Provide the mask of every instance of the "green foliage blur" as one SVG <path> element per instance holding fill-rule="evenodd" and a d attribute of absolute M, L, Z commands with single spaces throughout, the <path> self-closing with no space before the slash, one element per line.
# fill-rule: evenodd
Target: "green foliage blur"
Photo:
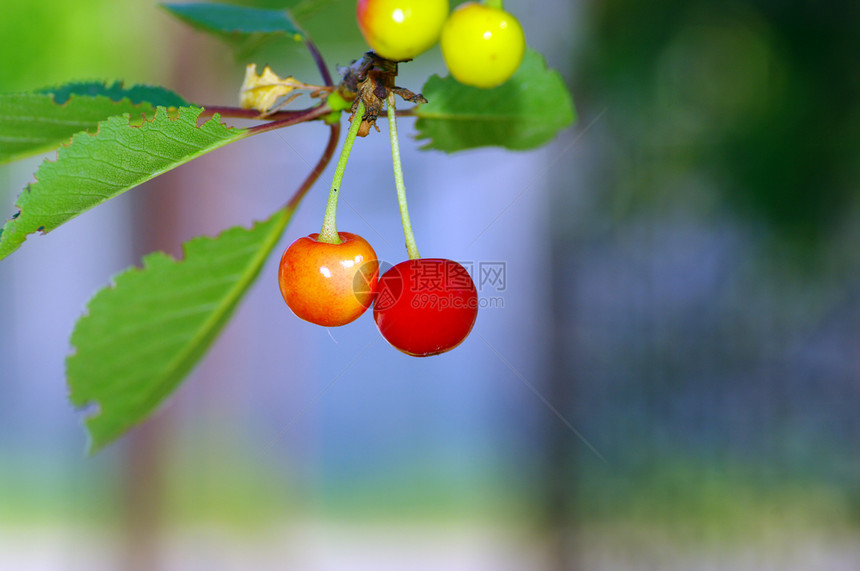
<path fill-rule="evenodd" d="M 776 239 L 803 247 L 820 244 L 848 224 L 858 206 L 860 167 L 860 80 L 856 56 L 860 51 L 860 11 L 856 2 L 840 1 L 824 4 L 792 0 L 781 2 L 761 0 L 729 2 L 659 0 L 645 3 L 628 0 L 610 0 L 590 4 L 593 27 L 577 82 L 592 103 L 608 106 L 614 131 L 623 134 L 606 174 L 631 195 L 631 207 L 655 197 L 678 198 L 673 191 L 691 177 L 704 176 L 720 191 L 720 199 L 737 212 L 764 223 L 777 234 Z"/>
<path fill-rule="evenodd" d="M 0 35 L 3 47 L 0 51 L 0 90 L 7 92 L 35 89 L 74 80 L 97 79 L 123 79 L 130 83 L 156 83 L 162 80 L 170 59 L 169 44 L 154 40 L 157 26 L 165 26 L 169 18 L 155 7 L 155 1 L 111 0 L 82 0 L 75 2 L 52 0 L 29 1 L 25 0 L 4 0 L 0 13 Z"/>
<path fill-rule="evenodd" d="M 796 526 L 811 536 L 843 522 L 860 523 L 857 399 L 857 240 L 860 236 L 860 13 L 857 2 L 657 0 L 608 0 L 585 5 L 586 34 L 579 44 L 574 83 L 583 125 L 593 121 L 597 135 L 588 138 L 590 197 L 597 206 L 579 215 L 571 204 L 555 218 L 563 226 L 558 264 L 581 271 L 578 280 L 564 272 L 558 286 L 577 290 L 604 271 L 613 278 L 616 301 L 632 291 L 628 304 L 588 299 L 574 309 L 568 343 L 581 346 L 576 365 L 568 369 L 579 418 L 588 418 L 626 452 L 610 473 L 587 453 L 577 454 L 574 512 L 589 521 L 628 518 L 682 532 L 690 520 L 702 538 L 716 528 L 743 538 L 777 525 Z M 601 336 L 610 337 L 616 361 L 601 360 Z M 679 298 L 698 282 L 701 297 Z"/>

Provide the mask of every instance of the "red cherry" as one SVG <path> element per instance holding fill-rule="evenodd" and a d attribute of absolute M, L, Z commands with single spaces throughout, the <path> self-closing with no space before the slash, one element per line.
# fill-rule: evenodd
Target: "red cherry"
<path fill-rule="evenodd" d="M 345 232 L 338 232 L 342 244 L 333 244 L 317 241 L 319 234 L 315 233 L 297 240 L 287 248 L 282 257 L 279 268 L 279 285 L 285 301 L 292 311 L 302 319 L 323 326 L 340 326 L 352 322 L 368 309 L 372 302 L 374 289 L 378 278 L 378 263 L 374 249 L 360 236 Z"/>
<path fill-rule="evenodd" d="M 409 355 L 423 357 L 435 355 L 449 351 L 459 345 L 469 334 L 476 319 L 478 307 L 477 292 L 473 281 L 464 267 L 458 263 L 450 260 L 421 258 L 402 262 L 393 267 L 379 278 L 374 306 L 374 318 L 381 334 L 392 346 Z"/>

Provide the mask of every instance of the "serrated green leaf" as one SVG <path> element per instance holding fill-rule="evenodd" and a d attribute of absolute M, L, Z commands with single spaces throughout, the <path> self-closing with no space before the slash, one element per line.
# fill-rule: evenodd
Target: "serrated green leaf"
<path fill-rule="evenodd" d="M 171 107 L 189 106 L 186 100 L 174 92 L 159 86 L 137 84 L 130 87 L 125 87 L 123 82 L 117 81 L 112 84 L 105 82 L 90 81 L 92 82 L 75 82 L 39 89 L 35 93 L 51 94 L 57 104 L 62 105 L 73 95 L 94 97 L 99 96 L 104 96 L 114 101 L 121 101 L 128 98 L 133 104 L 148 103 L 153 109 L 158 106 Z"/>
<path fill-rule="evenodd" d="M 163 107 L 158 107 L 155 116 L 134 127 L 128 115 L 111 117 L 99 123 L 96 134 L 77 133 L 69 144 L 59 149 L 56 161 L 44 161 L 35 174 L 36 181 L 27 186 L 17 200 L 19 213 L 5 224 L 0 235 L 0 260 L 14 251 L 35 231 L 47 233 L 80 214 L 142 183 L 208 152 L 247 136 L 248 130 L 228 127 L 221 123 L 218 114 L 198 127 L 197 120 L 203 109 L 195 107 L 181 107 L 173 116 Z"/>
<path fill-rule="evenodd" d="M 180 96 L 163 88 L 139 85 L 125 88 L 121 82 L 116 82 L 111 85 L 97 82 L 80 82 L 42 89 L 31 93 L 0 94 L 0 164 L 51 150 L 70 139 L 75 133 L 86 130 L 94 130 L 99 122 L 111 116 L 129 113 L 132 117 L 153 116 L 156 106 L 177 107 L 188 104 Z"/>
<path fill-rule="evenodd" d="M 421 92 L 430 102 L 416 108 L 418 139 L 427 141 L 423 148 L 452 152 L 484 146 L 499 146 L 514 150 L 525 150 L 538 147 L 552 140 L 560 130 L 572 124 L 576 116 L 571 96 L 559 74 L 547 68 L 544 57 L 529 48 L 520 67 L 508 82 L 496 88 L 487 90 L 464 85 L 450 77 L 431 76 Z"/>
<path fill-rule="evenodd" d="M 51 95 L 34 93 L 22 93 L 18 94 L 0 94 L 0 164 L 52 150 L 71 138 L 75 133 L 95 128 L 98 122 L 110 116 L 125 113 L 138 115 L 155 112 L 151 106 L 133 104 L 129 101 L 117 102 L 105 97 L 75 97 L 65 105 L 57 105 Z"/>
<path fill-rule="evenodd" d="M 88 304 L 87 313 L 76 324 L 71 340 L 75 352 L 67 360 L 67 376 L 72 404 L 77 406 L 98 405 L 98 411 L 86 420 L 90 438 L 90 451 L 95 452 L 147 417 L 178 385 L 205 353 L 259 273 L 266 259 L 276 245 L 292 215 L 293 210 L 281 210 L 269 219 L 248 229 L 239 227 L 228 230 L 215 238 L 199 237 L 184 244 L 184 257 L 180 261 L 160 252 L 143 257 L 143 268 L 132 268 L 116 276 L 113 285 L 99 291 Z"/>
<path fill-rule="evenodd" d="M 233 43 L 245 56 L 271 40 L 286 38 L 291 38 L 297 41 L 303 41 L 306 34 L 296 25 L 285 11 L 253 8 L 225 4 L 205 3 L 196 3 L 192 4 L 163 4 L 162 6 L 180 19 L 199 30 L 216 35 Z"/>

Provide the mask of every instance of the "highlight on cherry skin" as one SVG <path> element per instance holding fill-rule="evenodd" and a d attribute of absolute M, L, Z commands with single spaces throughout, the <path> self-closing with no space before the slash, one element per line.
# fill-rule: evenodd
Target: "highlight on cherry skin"
<path fill-rule="evenodd" d="M 449 0 L 358 0 L 356 14 L 359 28 L 366 41 L 376 54 L 389 60 L 400 61 L 413 58 L 427 50 L 438 42 L 441 31 L 449 12 Z"/>
<path fill-rule="evenodd" d="M 502 9 L 473 2 L 469 2 L 456 7 L 444 25 L 440 40 L 442 53 L 451 75 L 461 83 L 481 88 L 493 88 L 507 81 L 517 70 L 523 58 L 526 44 L 523 30 L 516 17 Z"/>
<path fill-rule="evenodd" d="M 463 266 L 451 260 L 434 258 L 421 258 L 401 262 L 390 269 L 379 278 L 374 305 L 374 319 L 381 334 L 392 346 L 411 356 L 423 357 L 437 355 L 454 349 L 467 338 L 476 320 L 478 308 L 478 296 L 473 280 Z"/>
<path fill-rule="evenodd" d="M 371 306 L 378 277 L 378 263 L 376 253 L 367 241 L 357 235 L 346 232 L 337 232 L 342 243 L 334 244 L 318 241 L 319 234 L 315 233 L 298 239 L 286 249 L 281 259 L 278 274 L 280 290 L 287 305 L 299 318 L 318 325 L 330 327 L 348 324 L 363 314 Z M 354 284 L 360 281 L 366 283 L 368 287 L 357 290 Z"/>

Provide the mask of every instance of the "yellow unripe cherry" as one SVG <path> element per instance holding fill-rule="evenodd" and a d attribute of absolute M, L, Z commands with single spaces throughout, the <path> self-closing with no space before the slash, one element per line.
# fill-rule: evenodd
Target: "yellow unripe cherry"
<path fill-rule="evenodd" d="M 449 0 L 357 0 L 357 18 L 359 27 L 366 41 L 378 56 L 395 61 L 400 61 L 414 58 L 436 44 L 449 12 Z"/>
<path fill-rule="evenodd" d="M 440 40 L 441 49 L 451 75 L 461 83 L 482 88 L 491 88 L 500 85 L 508 80 L 518 68 L 522 60 L 526 46 L 524 33 L 517 19 L 512 15 L 504 10 L 472 2 L 460 5 L 450 16 L 443 28 Z"/>

